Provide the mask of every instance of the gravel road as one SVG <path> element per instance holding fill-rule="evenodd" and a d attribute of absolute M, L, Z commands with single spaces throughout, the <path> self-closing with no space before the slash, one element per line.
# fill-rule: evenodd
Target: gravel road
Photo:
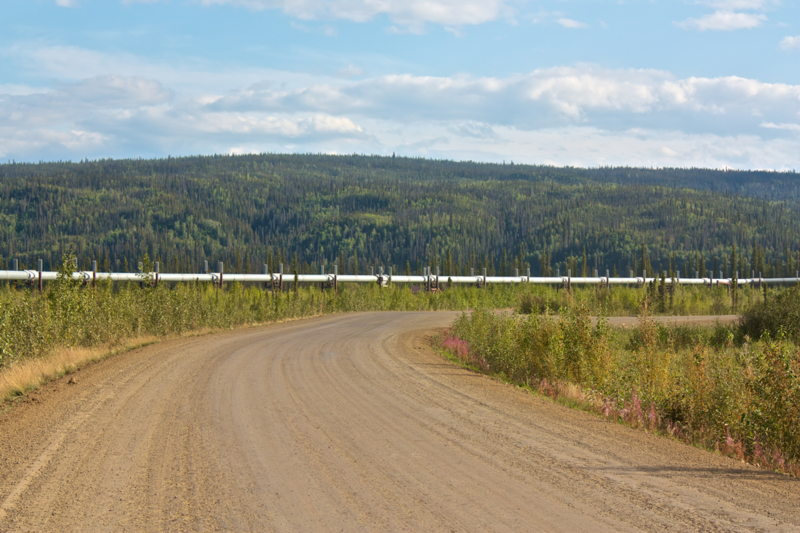
<path fill-rule="evenodd" d="M 0 416 L 0 531 L 395 531 L 800 531 L 800 480 L 776 474 L 572 410 L 455 366 L 433 353 L 425 341 L 432 329 L 448 325 L 457 313 L 365 313 L 342 315 L 165 342 L 116 356 L 75 373 L 75 385 L 61 379 L 31 394 L 19 406 Z"/>

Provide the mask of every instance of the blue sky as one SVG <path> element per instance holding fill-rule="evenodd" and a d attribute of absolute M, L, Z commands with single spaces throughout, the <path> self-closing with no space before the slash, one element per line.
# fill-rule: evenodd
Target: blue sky
<path fill-rule="evenodd" d="M 0 21 L 0 159 L 18 161 L 261 152 L 373 153 L 484 161 L 508 161 L 594 167 L 608 165 L 800 169 L 800 5 L 786 0 L 655 0 L 649 1 L 557 0 L 5 0 Z"/>

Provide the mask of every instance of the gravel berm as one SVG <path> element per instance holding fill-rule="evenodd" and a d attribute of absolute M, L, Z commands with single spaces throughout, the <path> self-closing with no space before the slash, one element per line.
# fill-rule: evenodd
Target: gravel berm
<path fill-rule="evenodd" d="M 162 342 L 110 358 L 60 380 L 26 396 L 18 406 L 0 416 L 0 531 L 781 531 L 800 531 L 800 481 L 554 404 L 522 390 L 456 366 L 437 355 L 426 340 L 434 329 L 448 325 L 458 313 L 366 313 L 341 315 Z"/>

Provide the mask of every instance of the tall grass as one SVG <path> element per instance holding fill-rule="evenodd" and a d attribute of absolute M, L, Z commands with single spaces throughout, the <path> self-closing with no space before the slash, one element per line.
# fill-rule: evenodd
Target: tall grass
<path fill-rule="evenodd" d="M 657 431 L 772 468 L 800 473 L 800 349 L 788 339 L 765 337 L 756 341 L 744 336 L 738 345 L 736 327 L 672 327 L 655 324 L 644 305 L 638 328 L 632 331 L 611 330 L 602 319 L 594 326 L 587 306 L 563 307 L 557 315 L 509 316 L 482 309 L 461 316 L 441 340 L 443 348 L 465 363 L 583 407 L 615 420 Z"/>

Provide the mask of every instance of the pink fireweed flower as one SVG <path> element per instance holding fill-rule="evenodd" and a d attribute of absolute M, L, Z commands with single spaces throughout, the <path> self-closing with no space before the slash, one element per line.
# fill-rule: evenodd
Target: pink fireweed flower
<path fill-rule="evenodd" d="M 729 427 L 726 424 L 726 439 L 725 443 L 727 447 L 731 450 L 735 448 L 735 442 L 733 438 L 731 436 Z"/>
<path fill-rule="evenodd" d="M 447 336 L 441 344 L 444 348 L 460 358 L 465 359 L 469 358 L 470 352 L 470 347 L 468 343 L 457 336 Z"/>
<path fill-rule="evenodd" d="M 785 467 L 785 460 L 783 456 L 780 452 L 781 451 L 776 450 L 774 454 L 774 464 L 780 468 L 782 471 Z"/>
<path fill-rule="evenodd" d="M 762 464 L 766 462 L 766 458 L 762 447 L 759 441 L 757 434 L 754 437 L 754 458 L 757 464 Z"/>
<path fill-rule="evenodd" d="M 612 409 L 612 407 L 609 399 L 607 397 L 604 401 L 603 409 L 603 413 L 606 418 L 610 416 Z"/>
<path fill-rule="evenodd" d="M 632 413 L 635 417 L 638 422 L 643 422 L 643 412 L 641 403 L 641 399 L 639 397 L 634 386 L 632 396 Z"/>

